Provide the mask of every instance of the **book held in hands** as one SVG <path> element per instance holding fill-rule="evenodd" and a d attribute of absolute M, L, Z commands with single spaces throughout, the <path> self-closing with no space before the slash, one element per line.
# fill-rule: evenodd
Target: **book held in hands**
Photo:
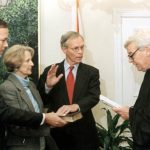
<path fill-rule="evenodd" d="M 111 107 L 113 107 L 120 108 L 121 106 L 121 105 L 112 100 L 111 100 L 108 98 L 102 95 L 100 95 L 100 100 L 105 104 Z"/>
<path fill-rule="evenodd" d="M 82 118 L 83 117 L 80 111 L 77 112 L 69 113 L 68 114 L 64 116 L 59 116 L 66 121 L 71 122 L 73 122 Z"/>

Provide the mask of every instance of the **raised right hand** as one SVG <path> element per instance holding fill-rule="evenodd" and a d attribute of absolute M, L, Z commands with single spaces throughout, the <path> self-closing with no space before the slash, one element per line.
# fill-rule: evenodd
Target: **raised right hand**
<path fill-rule="evenodd" d="M 59 81 L 63 76 L 63 74 L 61 74 L 57 77 L 56 78 L 56 74 L 58 67 L 58 65 L 53 64 L 47 74 L 46 85 L 50 88 L 52 88 L 55 84 L 59 82 Z"/>

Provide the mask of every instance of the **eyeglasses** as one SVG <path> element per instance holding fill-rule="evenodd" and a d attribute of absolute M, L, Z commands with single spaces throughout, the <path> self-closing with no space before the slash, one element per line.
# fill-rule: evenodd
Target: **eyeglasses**
<path fill-rule="evenodd" d="M 75 48 L 67 47 L 73 50 L 74 52 L 78 52 L 81 51 L 79 50 L 84 51 L 85 47 L 86 46 L 83 46 L 79 47 L 73 47 Z"/>
<path fill-rule="evenodd" d="M 128 57 L 130 60 L 134 60 L 134 58 L 133 58 L 136 53 L 140 48 L 137 48 L 134 52 L 128 55 Z"/>

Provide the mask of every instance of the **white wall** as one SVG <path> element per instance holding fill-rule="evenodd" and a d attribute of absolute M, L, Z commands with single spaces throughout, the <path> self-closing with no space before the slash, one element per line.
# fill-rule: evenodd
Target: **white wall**
<path fill-rule="evenodd" d="M 110 98 L 115 99 L 115 62 L 114 35 L 117 30 L 116 23 L 114 19 L 113 11 L 119 9 L 123 9 L 148 10 L 150 6 L 150 0 L 90 0 L 80 0 L 80 12 L 82 24 L 83 33 L 85 40 L 87 48 L 85 52 L 85 57 L 84 62 L 85 62 L 96 67 L 100 70 L 101 79 L 101 88 L 102 94 Z M 40 15 L 39 13 L 40 21 L 39 20 L 40 27 L 40 59 L 41 73 L 44 68 L 48 65 L 53 63 L 60 62 L 64 57 L 63 53 L 61 52 L 59 43 L 60 37 L 63 33 L 71 29 L 71 11 L 68 7 L 64 8 L 61 2 L 64 0 L 39 0 L 40 6 L 39 5 Z"/>

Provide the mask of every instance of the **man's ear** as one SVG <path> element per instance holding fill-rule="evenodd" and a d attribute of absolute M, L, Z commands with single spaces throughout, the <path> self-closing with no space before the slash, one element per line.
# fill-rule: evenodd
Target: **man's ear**
<path fill-rule="evenodd" d="M 62 51 L 66 54 L 67 49 L 68 48 L 64 47 L 63 46 Z"/>

